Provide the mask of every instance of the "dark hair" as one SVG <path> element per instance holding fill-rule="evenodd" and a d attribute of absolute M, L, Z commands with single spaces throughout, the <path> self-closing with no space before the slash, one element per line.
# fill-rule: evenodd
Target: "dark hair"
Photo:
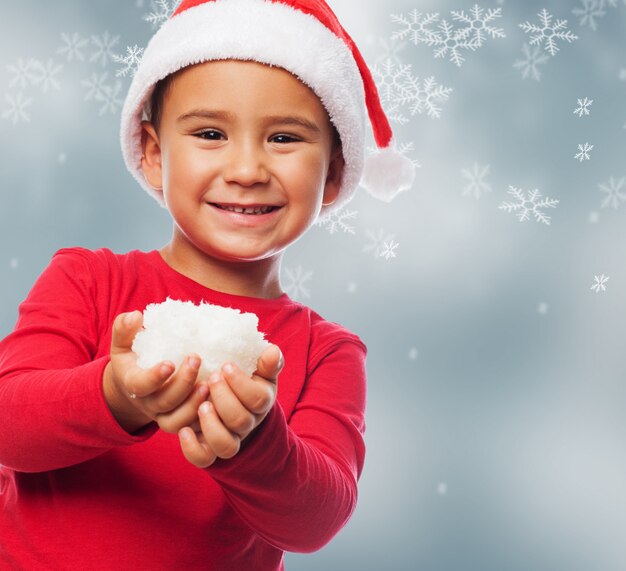
<path fill-rule="evenodd" d="M 149 119 L 157 132 L 159 132 L 160 123 L 162 115 L 162 111 L 164 99 L 174 74 L 170 74 L 157 82 L 151 95 L 150 102 L 150 108 Z"/>
<path fill-rule="evenodd" d="M 177 72 L 175 72 L 158 81 L 155 86 L 150 99 L 150 110 L 149 119 L 158 134 L 161 119 L 164 100 L 170 85 Z M 341 143 L 339 134 L 333 123 L 331 122 L 333 139 L 332 150 L 333 152 Z"/>

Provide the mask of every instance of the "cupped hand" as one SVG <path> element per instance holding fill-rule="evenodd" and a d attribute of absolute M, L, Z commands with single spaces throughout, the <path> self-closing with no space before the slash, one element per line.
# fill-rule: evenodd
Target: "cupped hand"
<path fill-rule="evenodd" d="M 257 369 L 250 378 L 233 363 L 225 363 L 219 371 L 212 374 L 209 379 L 210 400 L 201 404 L 198 411 L 199 427 L 186 426 L 179 431 L 182 452 L 190 463 L 202 468 L 209 466 L 218 458 L 231 458 L 239 451 L 241 443 L 265 418 L 276 401 L 278 376 L 284 365 L 284 359 L 278 346 L 270 345 L 263 352 L 257 362 Z"/>
<path fill-rule="evenodd" d="M 208 384 L 197 382 L 198 372 L 201 364 L 200 357 L 194 354 L 188 355 L 177 370 L 171 361 L 163 361 L 149 368 L 143 369 L 137 365 L 137 356 L 132 350 L 133 339 L 142 326 L 143 318 L 141 311 L 119 314 L 114 320 L 110 353 L 111 359 L 104 372 L 103 387 L 105 398 L 110 409 L 119 424 L 129 432 L 133 432 L 155 420 L 164 431 L 175 433 L 197 420 L 198 406 L 207 399 L 209 392 Z"/>

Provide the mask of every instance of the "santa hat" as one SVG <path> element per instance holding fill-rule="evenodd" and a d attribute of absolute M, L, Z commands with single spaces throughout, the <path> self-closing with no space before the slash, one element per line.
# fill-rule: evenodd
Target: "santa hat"
<path fill-rule="evenodd" d="M 283 68 L 296 76 L 313 90 L 320 99 L 340 136 L 345 165 L 338 197 L 333 204 L 323 206 L 320 216 L 324 217 L 345 205 L 352 197 L 360 183 L 375 196 L 388 201 L 400 191 L 411 187 L 415 174 L 414 164 L 408 158 L 396 151 L 389 122 L 382 107 L 373 77 L 359 50 L 328 5 L 322 0 L 182 0 L 175 12 L 152 37 L 135 74 L 122 110 L 121 131 L 122 151 L 127 167 L 144 189 L 164 206 L 162 192 L 149 187 L 141 168 L 141 120 L 149 117 L 150 96 L 157 82 L 184 67 L 206 61 L 230 59 L 255 61 Z M 378 151 L 365 160 L 365 133 L 368 115 Z"/>

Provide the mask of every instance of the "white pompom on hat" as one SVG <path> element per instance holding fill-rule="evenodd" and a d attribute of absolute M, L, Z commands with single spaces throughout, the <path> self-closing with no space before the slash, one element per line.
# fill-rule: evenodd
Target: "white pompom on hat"
<path fill-rule="evenodd" d="M 320 215 L 322 219 L 347 204 L 361 183 L 374 197 L 393 196 L 398 192 L 411 187 L 415 176 L 414 163 L 395 149 L 391 127 L 382 107 L 374 79 L 360 52 L 331 9 L 323 0 L 182 0 L 175 12 L 154 35 L 145 50 L 132 82 L 122 111 L 121 128 L 122 151 L 127 167 L 143 188 L 164 207 L 162 191 L 153 189 L 147 182 L 142 171 L 141 121 L 149 117 L 150 97 L 158 81 L 187 66 L 207 61 L 231 59 L 254 61 L 280 67 L 292 73 L 313 90 L 320 99 L 340 136 L 345 164 L 340 190 L 335 202 L 323 206 Z M 368 116 L 379 152 L 365 161 L 365 123 Z"/>

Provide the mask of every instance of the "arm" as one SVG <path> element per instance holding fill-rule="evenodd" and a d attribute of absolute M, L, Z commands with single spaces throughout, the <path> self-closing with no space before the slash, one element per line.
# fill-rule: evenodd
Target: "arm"
<path fill-rule="evenodd" d="M 95 359 L 101 336 L 107 332 L 109 325 L 98 321 L 98 306 L 104 306 L 105 320 L 109 310 L 109 284 L 92 267 L 85 254 L 76 250 L 60 250 L 37 281 L 23 304 L 15 331 L 0 343 L 0 463 L 19 471 L 44 471 L 68 466 L 88 460 L 118 446 L 124 446 L 143 441 L 154 433 L 158 426 L 169 433 L 196 420 L 198 407 L 208 394 L 208 386 L 195 382 L 200 362 L 193 354 L 176 371 L 173 363 L 161 362 L 148 369 L 140 369 L 136 364 L 136 356 L 132 351 L 132 340 L 142 325 L 141 313 L 137 311 L 118 315 L 112 324 L 110 355 Z M 98 298 L 98 286 L 104 282 L 102 298 Z"/>
<path fill-rule="evenodd" d="M 14 331 L 0 342 L 0 464 L 19 471 L 36 472 L 61 468 L 91 459 L 117 446 L 130 445 L 146 439 L 156 430 L 156 425 L 131 435 L 122 429 L 109 410 L 103 395 L 102 380 L 110 356 L 96 358 L 100 326 L 97 313 L 97 281 L 88 260 L 78 251 L 60 250 L 38 279 L 19 309 L 19 317 Z"/>
<path fill-rule="evenodd" d="M 218 459 L 206 470 L 221 486 L 231 506 L 255 532 L 276 547 L 287 551 L 308 552 L 320 549 L 346 524 L 355 507 L 357 498 L 357 480 L 362 470 L 365 450 L 363 441 L 365 397 L 365 346 L 343 339 L 328 349 L 308 378 L 302 395 L 288 423 L 279 404 L 275 403 L 265 419 L 242 444 L 239 453 L 231 459 Z"/>

